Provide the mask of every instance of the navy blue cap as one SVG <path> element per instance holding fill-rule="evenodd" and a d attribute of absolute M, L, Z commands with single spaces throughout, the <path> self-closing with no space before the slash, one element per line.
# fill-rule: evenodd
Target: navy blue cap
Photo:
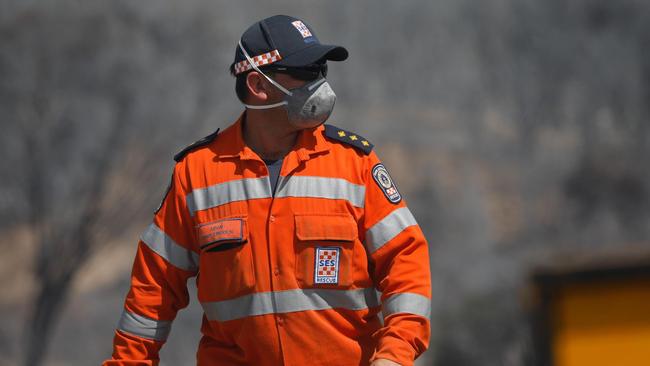
<path fill-rule="evenodd" d="M 278 66 L 297 67 L 309 65 L 327 60 L 336 61 L 342 61 L 348 58 L 348 52 L 344 47 L 332 45 L 321 44 L 312 28 L 301 20 L 290 16 L 282 15 L 276 15 L 256 22 L 248 28 L 241 37 L 241 43 L 251 58 L 277 50 L 280 55 L 281 59 L 272 64 Z M 246 59 L 238 45 L 233 66 Z"/>

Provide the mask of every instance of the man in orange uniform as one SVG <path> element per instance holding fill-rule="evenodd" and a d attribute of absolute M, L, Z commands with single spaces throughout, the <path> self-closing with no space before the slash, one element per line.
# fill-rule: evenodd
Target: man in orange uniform
<path fill-rule="evenodd" d="M 141 237 L 134 263 L 130 288 L 115 336 L 113 357 L 103 365 L 155 365 L 178 310 L 187 306 L 189 299 L 186 282 L 191 277 L 197 276 L 198 299 L 204 310 L 201 339 L 197 354 L 197 365 L 410 365 L 426 349 L 429 340 L 430 286 L 429 260 L 426 240 L 388 173 L 364 137 L 323 123 L 334 107 L 335 95 L 326 80 L 327 60 L 342 61 L 349 55 L 343 47 L 320 44 L 312 29 L 298 19 L 286 16 L 274 16 L 255 23 L 242 35 L 231 70 L 237 78 L 236 90 L 246 109 L 236 122 L 221 133 L 215 132 L 178 153 L 170 187 L 151 224 Z"/>

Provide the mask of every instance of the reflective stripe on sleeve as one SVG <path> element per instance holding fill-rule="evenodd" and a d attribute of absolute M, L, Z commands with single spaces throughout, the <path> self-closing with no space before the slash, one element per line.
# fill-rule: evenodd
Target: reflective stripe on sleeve
<path fill-rule="evenodd" d="M 160 341 L 165 341 L 167 338 L 171 329 L 172 321 L 155 320 L 130 312 L 125 309 L 123 312 L 119 321 L 117 329 L 121 331 L 145 338 Z"/>
<path fill-rule="evenodd" d="M 215 207 L 232 202 L 263 198 L 268 198 L 272 196 L 268 177 L 263 177 L 259 178 L 249 178 L 234 180 L 199 189 L 194 190 L 186 196 L 186 200 L 190 215 L 194 216 L 195 212 Z"/>
<path fill-rule="evenodd" d="M 184 270 L 194 272 L 198 270 L 198 261 L 199 257 L 197 253 L 185 248 L 173 240 L 154 223 L 152 223 L 141 236 L 141 240 L 153 251 L 173 265 Z"/>
<path fill-rule="evenodd" d="M 226 321 L 259 315 L 285 313 L 312 310 L 322 310 L 338 308 L 350 310 L 360 310 L 378 306 L 379 304 L 374 288 L 351 290 L 317 289 L 298 289 L 274 292 L 266 292 L 250 294 L 229 300 L 213 302 L 206 302 L 202 304 L 206 316 L 209 320 Z"/>
<path fill-rule="evenodd" d="M 382 312 L 385 318 L 386 317 L 392 314 L 401 313 L 407 313 L 419 315 L 428 318 L 430 317 L 431 307 L 431 300 L 423 295 L 412 293 L 399 293 L 391 296 L 384 301 L 382 305 Z"/>
<path fill-rule="evenodd" d="M 406 206 L 393 211 L 377 223 L 367 230 L 365 238 L 367 248 L 371 254 L 376 251 L 408 227 L 417 225 L 416 221 L 409 209 Z"/>
<path fill-rule="evenodd" d="M 365 197 L 365 186 L 352 183 L 344 179 L 328 177 L 302 176 L 291 176 L 288 178 L 283 176 L 281 181 L 278 185 L 278 190 L 276 193 L 276 198 L 285 197 L 304 197 L 311 198 L 340 199 L 349 201 L 355 207 L 363 208 Z"/>

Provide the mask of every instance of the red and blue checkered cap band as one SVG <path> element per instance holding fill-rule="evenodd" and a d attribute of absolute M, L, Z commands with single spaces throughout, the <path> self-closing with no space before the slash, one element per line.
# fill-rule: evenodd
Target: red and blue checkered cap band
<path fill-rule="evenodd" d="M 267 53 L 251 57 L 256 66 L 259 67 L 271 64 L 281 60 L 282 58 L 278 50 L 274 50 Z M 245 72 L 253 68 L 247 60 L 243 60 L 235 64 L 234 67 L 235 75 Z"/>

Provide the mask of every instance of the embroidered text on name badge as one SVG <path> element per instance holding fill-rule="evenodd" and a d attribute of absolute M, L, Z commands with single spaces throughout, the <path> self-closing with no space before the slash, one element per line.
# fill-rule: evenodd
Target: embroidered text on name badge
<path fill-rule="evenodd" d="M 315 254 L 315 271 L 314 284 L 338 284 L 340 256 L 340 247 L 317 247 Z"/>
<path fill-rule="evenodd" d="M 242 218 L 228 218 L 200 225 L 197 228 L 197 235 L 200 247 L 204 247 L 210 244 L 218 242 L 227 242 L 242 241 L 244 232 L 243 227 L 244 223 Z"/>

